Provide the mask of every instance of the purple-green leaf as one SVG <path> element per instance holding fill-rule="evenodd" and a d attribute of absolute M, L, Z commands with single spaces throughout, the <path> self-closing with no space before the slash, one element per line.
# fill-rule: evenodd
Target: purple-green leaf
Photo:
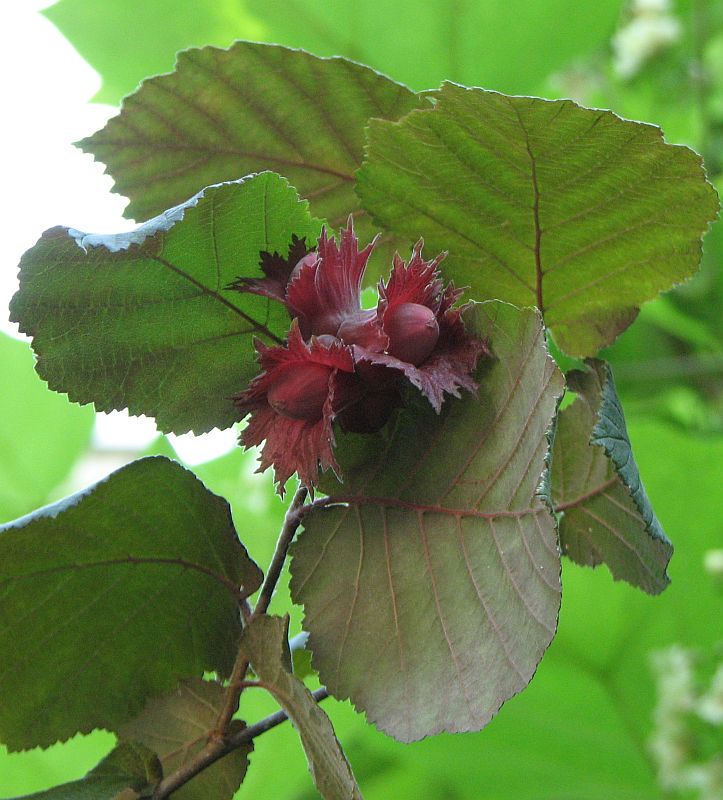
<path fill-rule="evenodd" d="M 247 173 L 270 169 L 286 176 L 302 197 L 309 198 L 313 214 L 327 219 L 332 228 L 342 226 L 351 212 L 361 212 L 354 190 L 354 173 L 362 163 L 365 128 L 370 117 L 396 119 L 424 102 L 407 88 L 370 68 L 342 58 L 323 58 L 281 46 L 239 41 L 226 50 L 213 47 L 181 51 L 174 72 L 147 80 L 124 101 L 121 113 L 98 132 L 78 144 L 105 164 L 116 182 L 113 190 L 131 198 L 125 214 L 142 219 L 180 202 L 204 185 L 235 179 Z M 356 227 L 365 239 L 375 234 L 362 213 Z"/>
<path fill-rule="evenodd" d="M 571 355 L 593 355 L 632 323 L 641 304 L 695 274 L 701 257 L 701 238 L 718 211 L 717 193 L 707 181 L 700 157 L 688 148 L 665 144 L 659 127 L 623 120 L 611 112 L 584 108 L 571 101 L 512 96 L 447 83 L 438 91 L 429 93 L 435 104 L 431 110 L 415 110 L 397 122 L 371 120 L 366 160 L 356 179 L 362 206 L 385 228 L 396 235 L 423 236 L 432 250 L 449 249 L 444 271 L 476 299 L 496 298 L 520 305 L 537 305 L 560 347 Z"/>
<path fill-rule="evenodd" d="M 194 678 L 181 681 L 171 694 L 152 698 L 138 716 L 118 728 L 118 733 L 123 739 L 141 743 L 158 754 L 166 778 L 193 758 L 207 743 L 210 735 L 216 726 L 223 707 L 226 689 L 217 682 Z M 230 800 L 243 781 L 249 764 L 249 756 L 253 749 L 253 743 L 249 742 L 233 751 L 201 772 L 173 794 L 175 800 Z M 232 724 L 238 731 L 245 726 L 236 719 Z M 116 800 L 133 800 L 122 796 Z"/>
<path fill-rule="evenodd" d="M 269 344 L 283 341 L 290 321 L 283 306 L 256 295 L 226 290 L 237 275 L 260 276 L 259 255 L 261 250 L 286 252 L 294 234 L 313 242 L 321 227 L 287 181 L 274 173 L 261 173 L 238 181 L 211 186 L 132 231 L 113 235 L 90 234 L 59 226 L 44 233 L 38 243 L 23 256 L 20 267 L 20 288 L 11 303 L 11 317 L 33 340 L 38 372 L 55 391 L 67 393 L 73 402 L 92 403 L 101 411 L 127 408 L 131 413 L 154 416 L 161 431 L 180 434 L 229 427 L 240 418 L 232 399 L 258 373 L 254 336 Z"/>
<path fill-rule="evenodd" d="M 330 497 L 304 516 L 304 530 L 292 550 L 292 597 L 304 606 L 314 667 L 335 697 L 348 698 L 379 727 L 400 740 L 409 741 L 443 731 L 468 731 L 483 728 L 504 702 L 527 685 L 555 632 L 560 600 L 560 561 L 554 520 L 545 499 L 538 494 L 549 448 L 548 436 L 564 380 L 547 353 L 539 314 L 493 301 L 473 306 L 464 317 L 471 333 L 488 341 L 493 354 L 478 370 L 479 396 L 446 403 L 439 417 L 423 405 L 400 414 L 394 425 L 373 436 L 343 436 L 337 451 L 345 482 L 324 486 Z"/>
<path fill-rule="evenodd" d="M 560 541 L 563 554 L 580 564 L 593 567 L 606 563 L 615 579 L 624 580 L 654 595 L 663 591 L 669 582 L 666 571 L 673 549 L 654 513 L 645 491 L 633 456 L 622 409 L 616 392 L 610 367 L 604 362 L 590 359 L 587 372 L 576 370 L 567 374 L 568 386 L 579 396 L 559 416 L 553 453 L 552 494 L 554 507 L 562 514 L 560 521 Z"/>

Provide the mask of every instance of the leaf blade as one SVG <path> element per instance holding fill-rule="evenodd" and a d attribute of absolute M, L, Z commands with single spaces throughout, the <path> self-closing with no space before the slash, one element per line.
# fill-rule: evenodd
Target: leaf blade
<path fill-rule="evenodd" d="M 514 0 L 503 9 L 493 0 L 455 7 L 455 15 L 450 15 L 447 0 L 433 0 L 423 6 L 403 0 L 390 1 L 381 15 L 374 0 L 348 0 L 321 8 L 312 0 L 295 0 L 293 6 L 251 0 L 243 7 L 221 7 L 210 0 L 192 0 L 170 13 L 164 5 L 149 6 L 138 0 L 111 0 L 101 11 L 89 0 L 63 0 L 43 12 L 103 77 L 103 85 L 96 99 L 115 104 L 146 76 L 171 70 L 175 53 L 184 48 L 202 44 L 224 45 L 232 39 L 264 40 L 307 49 L 320 55 L 343 55 L 393 75 L 419 91 L 439 84 L 444 78 L 473 85 L 484 75 L 487 83 L 513 94 L 536 92 L 546 77 L 586 54 L 606 45 L 619 16 L 619 4 L 612 0 L 599 3 L 594 17 L 573 0 L 550 0 L 537 8 L 522 0 Z M 115 58 L 114 48 L 120 39 L 129 43 L 124 59 Z M 524 18 L 526 25 L 509 26 L 509 19 Z M 510 59 L 510 53 L 525 53 L 525 59 Z"/>
<path fill-rule="evenodd" d="M 349 764 L 335 735 L 329 719 L 313 698 L 302 682 L 291 673 L 291 659 L 288 647 L 288 618 L 261 615 L 252 620 L 244 630 L 241 645 L 250 660 L 255 673 L 277 700 L 286 712 L 300 736 L 315 785 L 325 800 L 362 800 Z"/>
<path fill-rule="evenodd" d="M 157 213 L 189 195 L 199 186 L 234 179 L 241 174 L 269 168 L 286 175 L 302 196 L 310 198 L 314 214 L 326 218 L 333 229 L 342 225 L 350 213 L 360 211 L 353 189 L 353 174 L 363 159 L 364 128 L 370 116 L 395 119 L 421 103 L 411 90 L 362 65 L 339 57 L 323 58 L 281 46 L 240 41 L 225 50 L 210 47 L 181 51 L 174 72 L 144 82 L 137 92 L 125 99 L 121 114 L 109 122 L 105 128 L 78 144 L 107 165 L 116 182 L 114 190 L 131 198 L 126 214 L 138 218 Z M 360 219 L 359 233 L 368 237 L 368 223 Z"/>
<path fill-rule="evenodd" d="M 526 686 L 554 633 L 559 605 L 559 557 L 554 524 L 545 501 L 536 494 L 548 447 L 548 433 L 563 380 L 542 345 L 539 316 L 502 303 L 491 302 L 475 306 L 464 318 L 471 333 L 490 340 L 495 359 L 483 362 L 480 381 L 481 402 L 470 398 L 451 404 L 440 417 L 416 407 L 413 414 L 401 414 L 393 431 L 370 437 L 350 437 L 339 444 L 344 484 L 324 486 L 330 499 L 304 517 L 304 530 L 292 548 L 292 597 L 304 606 L 313 664 L 334 696 L 351 699 L 379 728 L 405 742 L 443 731 L 478 730 L 488 722 L 505 700 Z"/>
<path fill-rule="evenodd" d="M 561 551 L 579 564 L 594 567 L 605 562 L 616 580 L 624 580 L 651 594 L 661 593 L 670 582 L 666 572 L 673 550 L 654 512 L 643 486 L 632 451 L 622 410 L 609 365 L 599 360 L 588 359 L 588 373 L 575 370 L 568 375 L 569 387 L 579 395 L 572 405 L 561 411 L 553 456 L 552 493 L 555 508 L 563 513 L 560 523 Z"/>
<path fill-rule="evenodd" d="M 139 742 L 158 754 L 166 778 L 192 758 L 206 743 L 217 722 L 224 702 L 225 690 L 219 683 L 194 678 L 182 681 L 171 694 L 152 698 L 140 714 L 120 727 L 118 732 L 123 739 Z M 253 749 L 253 742 L 249 742 L 210 766 L 174 793 L 178 800 L 230 799 L 242 783 L 249 765 L 249 756 Z"/>
<path fill-rule="evenodd" d="M 89 409 L 79 409 L 68 404 L 66 399 L 48 393 L 35 374 L 33 357 L 27 345 L 3 334 L 0 338 L 0 360 L 6 385 L 14 390 L 0 393 L 0 446 L 3 456 L 0 466 L 0 520 L 5 521 L 19 516 L 48 501 L 50 493 L 62 482 L 88 445 L 93 427 L 93 416 Z"/>
<path fill-rule="evenodd" d="M 314 238 L 319 227 L 288 182 L 272 173 L 264 173 L 237 181 L 208 188 L 129 233 L 105 236 L 63 228 L 50 229 L 21 260 L 20 288 L 11 302 L 11 318 L 30 336 L 38 356 L 37 371 L 55 391 L 67 392 L 72 401 L 83 403 L 93 402 L 98 410 L 109 411 L 127 407 L 131 413 L 154 416 L 163 432 L 200 432 L 227 427 L 240 418 L 232 399 L 258 372 L 252 336 L 259 336 L 270 342 L 282 340 L 288 327 L 288 316 L 279 305 L 250 294 L 242 295 L 223 289 L 239 274 L 260 274 L 258 259 L 260 249 L 286 251 L 293 233 Z"/>
<path fill-rule="evenodd" d="M 113 800 L 118 793 L 126 789 L 132 790 L 135 797 L 139 792 L 148 797 L 163 776 L 162 769 L 157 757 L 154 753 L 136 742 L 124 742 L 118 744 L 111 753 L 107 756 L 81 780 L 54 787 L 48 790 L 19 798 L 15 800 Z"/>
<path fill-rule="evenodd" d="M 97 727 L 113 728 L 140 710 L 147 697 L 170 690 L 178 679 L 207 670 L 230 672 L 240 628 L 238 609 L 240 587 L 248 594 L 259 586 L 262 575 L 237 538 L 226 502 L 209 492 L 189 471 L 163 457 L 136 460 L 88 490 L 0 528 L 0 583 L 2 590 L 0 645 L 6 656 L 0 676 L 0 690 L 15 701 L 0 708 L 0 737 L 13 750 L 48 744 Z M 202 618 L 198 616 L 198 607 L 206 609 Z"/>
<path fill-rule="evenodd" d="M 664 144 L 659 128 L 623 120 L 612 113 L 583 108 L 572 102 L 510 96 L 448 84 L 430 94 L 436 101 L 434 109 L 413 111 L 398 122 L 371 120 L 366 162 L 357 175 L 357 190 L 363 205 L 382 226 L 400 235 L 423 232 L 431 247 L 450 249 L 445 271 L 458 282 L 471 285 L 475 298 L 497 298 L 521 305 L 538 305 L 561 348 L 572 355 L 593 355 L 630 324 L 642 303 L 694 274 L 701 256 L 701 237 L 718 212 L 717 194 L 705 178 L 700 158 L 688 148 Z"/>

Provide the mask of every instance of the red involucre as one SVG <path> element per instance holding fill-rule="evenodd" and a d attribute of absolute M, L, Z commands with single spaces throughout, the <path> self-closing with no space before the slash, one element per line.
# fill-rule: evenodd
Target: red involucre
<path fill-rule="evenodd" d="M 269 347 L 258 341 L 256 345 L 263 371 L 235 400 L 237 407 L 243 412 L 252 414 L 248 425 L 241 435 L 241 441 L 246 446 L 262 445 L 259 472 L 273 465 L 280 492 L 290 476 L 296 471 L 302 483 L 310 487 L 318 484 L 318 467 L 338 469 L 333 453 L 334 439 L 332 425 L 335 415 L 334 402 L 337 372 L 354 373 L 352 351 L 341 343 L 323 344 L 314 337 L 309 344 L 304 342 L 297 323 L 293 320 L 286 347 Z M 308 393 L 295 395 L 296 389 Z"/>
<path fill-rule="evenodd" d="M 446 393 L 458 397 L 462 389 L 474 392 L 477 387 L 471 375 L 486 345 L 466 332 L 462 318 L 463 307 L 454 307 L 461 293 L 450 284 L 445 288 L 438 269 L 444 253 L 429 261 L 422 259 L 422 240 L 415 245 L 408 265 L 396 254 L 389 281 L 380 283 L 377 309 L 362 310 L 360 299 L 363 274 L 375 241 L 360 252 L 351 219 L 340 235 L 340 244 L 323 229 L 316 252 L 307 252 L 302 242 L 293 241 L 287 261 L 275 255 L 261 263 L 266 279 L 239 279 L 229 288 L 261 294 L 284 303 L 292 319 L 287 346 L 271 347 L 256 342 L 263 371 L 235 400 L 241 410 L 253 414 L 241 438 L 246 446 L 263 444 L 259 469 L 273 465 L 280 490 L 294 471 L 309 488 L 317 484 L 319 467 L 335 469 L 333 424 L 335 420 L 347 431 L 374 432 L 384 425 L 394 409 L 403 404 L 405 382 L 417 387 L 439 413 Z"/>

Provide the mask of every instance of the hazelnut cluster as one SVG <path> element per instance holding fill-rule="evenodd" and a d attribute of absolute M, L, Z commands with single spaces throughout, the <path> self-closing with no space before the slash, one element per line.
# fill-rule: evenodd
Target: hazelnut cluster
<path fill-rule="evenodd" d="M 446 393 L 459 397 L 460 389 L 477 390 L 471 374 L 486 345 L 467 333 L 461 316 L 465 306 L 454 306 L 462 293 L 451 284 L 444 287 L 438 268 L 444 253 L 429 261 L 423 260 L 421 239 L 414 247 L 408 264 L 395 254 L 390 278 L 378 285 L 379 299 L 376 309 L 361 308 L 361 281 L 376 240 L 360 251 L 351 219 L 337 241 L 323 229 L 316 249 L 308 252 L 303 240 L 293 239 L 288 258 L 262 252 L 261 267 L 265 278 L 239 278 L 227 288 L 262 295 L 284 304 L 292 318 L 286 345 L 272 347 L 256 341 L 262 372 L 234 400 L 240 411 L 252 415 L 240 439 L 245 446 L 263 445 L 260 470 L 273 465 L 281 493 L 288 478 L 296 471 L 301 481 L 310 488 L 318 483 L 319 468 L 339 470 L 333 454 L 335 421 L 346 431 L 365 433 L 377 431 L 386 423 L 394 409 L 403 405 L 404 382 L 414 385 L 439 413 Z"/>

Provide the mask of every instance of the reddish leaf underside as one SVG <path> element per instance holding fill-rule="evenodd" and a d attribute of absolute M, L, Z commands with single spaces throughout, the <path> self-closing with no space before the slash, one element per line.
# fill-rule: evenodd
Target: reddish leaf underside
<path fill-rule="evenodd" d="M 447 404 L 439 417 L 425 404 L 399 415 L 393 428 L 368 437 L 347 436 L 339 441 L 338 455 L 346 483 L 325 486 L 331 498 L 305 518 L 305 529 L 293 547 L 291 588 L 294 599 L 303 604 L 315 667 L 333 695 L 350 700 L 383 730 L 407 742 L 442 731 L 467 731 L 482 728 L 506 700 L 526 686 L 554 634 L 560 602 L 559 557 L 554 521 L 544 500 L 537 495 L 548 449 L 548 434 L 564 379 L 547 355 L 538 313 L 494 301 L 472 307 L 464 317 L 470 332 L 490 342 L 493 358 L 483 362 L 479 376 L 479 400 L 469 395 Z"/>

